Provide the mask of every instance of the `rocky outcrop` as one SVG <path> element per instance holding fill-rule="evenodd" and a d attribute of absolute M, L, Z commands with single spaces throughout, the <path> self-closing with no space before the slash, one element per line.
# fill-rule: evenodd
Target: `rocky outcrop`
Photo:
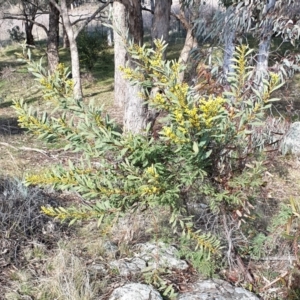
<path fill-rule="evenodd" d="M 295 155 L 300 156 L 300 122 L 294 122 L 290 127 L 290 128 L 286 134 L 282 142 L 281 148 L 281 152 L 285 155 L 286 154 L 291 154 Z"/>
<path fill-rule="evenodd" d="M 152 287 L 148 285 L 137 283 L 130 283 L 118 288 L 114 290 L 109 299 L 110 300 L 150 300 L 148 299 L 155 300 L 163 300 L 163 299 L 159 293 Z"/>
<path fill-rule="evenodd" d="M 190 286 L 188 292 L 180 293 L 176 299 L 179 300 L 259 300 L 259 298 L 252 293 L 248 291 L 243 288 L 233 286 L 227 282 L 219 279 L 212 280 L 201 280 L 197 282 Z M 116 289 L 110 296 L 109 300 L 154 300 L 161 300 L 163 299 L 159 293 L 152 287 L 144 284 L 136 283 L 130 283 Z"/>
<path fill-rule="evenodd" d="M 127 258 L 116 260 L 110 262 L 110 269 L 117 269 L 119 274 L 127 280 L 133 276 L 142 273 L 145 268 L 161 268 L 171 270 L 184 270 L 188 269 L 188 265 L 185 261 L 178 258 L 178 253 L 176 248 L 172 246 L 168 246 L 163 243 L 147 243 L 135 245 L 133 258 Z M 195 282 L 186 286 L 185 292 L 179 293 L 176 299 L 179 300 L 258 300 L 259 298 L 252 293 L 240 287 L 233 286 L 227 282 L 219 279 L 213 279 L 206 280 L 200 279 Z M 159 300 L 163 299 L 157 290 L 151 286 L 143 284 L 130 282 L 114 290 L 109 299 L 110 300 L 141 300 L 146 299 Z M 92 269 L 105 273 L 103 265 L 94 265 Z M 111 245 L 108 245 L 113 252 L 116 248 Z"/>
<path fill-rule="evenodd" d="M 213 280 L 201 280 L 195 283 L 190 287 L 190 291 L 183 293 L 179 294 L 178 300 L 215 300 L 213 299 L 220 300 L 259 300 L 259 298 L 252 293 L 248 291 L 243 288 L 233 286 L 227 282 L 219 279 L 215 279 Z"/>
<path fill-rule="evenodd" d="M 135 274 L 141 272 L 144 268 L 149 267 L 157 268 L 158 267 L 171 269 L 175 269 L 184 270 L 188 268 L 188 264 L 183 260 L 177 258 L 177 249 L 172 246 L 168 246 L 162 243 L 155 244 L 149 243 L 143 244 L 137 244 L 135 247 L 135 257 L 117 260 L 110 262 L 110 267 L 114 268 L 118 270 L 121 276 L 127 276 L 131 274 Z"/>

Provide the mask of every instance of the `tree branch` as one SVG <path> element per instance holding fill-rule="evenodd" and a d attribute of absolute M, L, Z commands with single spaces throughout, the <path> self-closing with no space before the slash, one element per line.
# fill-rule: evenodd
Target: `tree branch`
<path fill-rule="evenodd" d="M 142 9 L 142 10 L 150 12 L 153 16 L 154 12 L 154 11 L 148 8 L 143 6 Z"/>
<path fill-rule="evenodd" d="M 55 0 L 50 0 L 50 2 L 60 13 L 61 15 L 61 7 L 57 4 Z"/>
<path fill-rule="evenodd" d="M 42 28 L 43 28 L 47 35 L 48 35 L 48 30 L 46 26 L 40 23 L 30 19 L 26 18 L 19 17 L 15 16 L 3 16 L 3 19 L 10 19 L 17 20 L 26 21 L 34 24 Z"/>
<path fill-rule="evenodd" d="M 84 21 L 74 33 L 74 35 L 75 39 L 76 39 L 81 30 L 90 22 L 96 17 L 96 15 L 109 5 L 111 2 L 112 1 L 107 1 L 107 3 L 106 3 L 101 6 L 99 6 L 97 10 L 89 17 Z M 51 2 L 55 0 L 50 0 Z"/>
<path fill-rule="evenodd" d="M 181 9 L 179 14 L 177 14 L 173 12 L 171 12 L 171 16 L 175 17 L 176 19 L 180 21 L 184 28 L 187 30 L 189 29 L 191 25 L 190 25 L 185 16 L 183 11 Z"/>

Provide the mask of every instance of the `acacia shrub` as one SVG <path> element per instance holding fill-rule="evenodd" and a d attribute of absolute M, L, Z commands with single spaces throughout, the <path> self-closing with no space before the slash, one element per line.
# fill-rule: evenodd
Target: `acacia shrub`
<path fill-rule="evenodd" d="M 193 218 L 188 212 L 189 193 L 196 188 L 199 194 L 206 195 L 205 201 L 216 214 L 222 211 L 239 214 L 241 220 L 248 215 L 254 195 L 261 185 L 262 164 L 255 160 L 255 154 L 260 151 L 260 146 L 253 143 L 251 136 L 253 128 L 263 121 L 264 110 L 269 104 L 271 94 L 278 86 L 278 76 L 270 72 L 270 80 L 266 81 L 262 92 L 246 93 L 249 87 L 245 84 L 249 75 L 247 56 L 250 52 L 245 45 L 238 47 L 235 57 L 235 72 L 230 76 L 231 90 L 225 94 L 201 96 L 191 87 L 178 79 L 183 67 L 176 61 L 164 61 L 163 56 L 166 46 L 161 40 L 155 40 L 156 50 L 133 44 L 128 44 L 128 51 L 136 63 L 136 69 L 122 68 L 125 77 L 133 84 L 138 84 L 143 88 L 140 97 L 144 98 L 146 104 L 166 115 L 158 135 L 153 137 L 150 123 L 145 131 L 138 134 L 126 133 L 98 107 L 75 100 L 67 94 L 63 95 L 53 90 L 52 97 L 58 100 L 54 115 L 39 112 L 30 107 L 22 100 L 15 100 L 14 105 L 20 125 L 47 142 L 55 143 L 62 142 L 66 144 L 65 150 L 79 152 L 80 162 L 70 160 L 68 167 L 62 164 L 40 174 L 27 174 L 26 184 L 43 185 L 51 185 L 58 190 L 72 190 L 77 192 L 90 202 L 79 207 L 60 208 L 42 207 L 43 213 L 61 220 L 69 220 L 71 224 L 82 219 L 98 218 L 99 224 L 105 218 L 146 209 L 154 209 L 158 211 L 165 206 L 171 209 L 170 223 L 175 233 L 180 231 L 184 237 L 190 240 L 201 257 L 219 253 L 220 241 L 210 232 L 202 232 L 194 226 Z M 39 78 L 41 71 L 40 63 L 29 62 L 30 69 Z"/>

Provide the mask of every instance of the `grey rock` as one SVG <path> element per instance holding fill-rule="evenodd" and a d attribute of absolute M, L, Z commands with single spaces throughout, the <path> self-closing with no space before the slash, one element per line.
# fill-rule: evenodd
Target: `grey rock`
<path fill-rule="evenodd" d="M 188 264 L 184 261 L 176 257 L 178 253 L 177 249 L 172 246 L 168 246 L 161 242 L 157 244 L 145 243 L 147 244 L 140 244 L 136 245 L 138 254 L 138 256 L 145 260 L 148 266 L 159 267 L 165 267 L 177 269 L 184 270 L 188 268 Z"/>
<path fill-rule="evenodd" d="M 181 293 L 178 298 L 178 300 L 260 300 L 257 296 L 250 292 L 242 288 L 233 286 L 227 282 L 219 279 L 215 279 L 213 280 L 201 280 L 193 284 L 190 288 L 190 292 Z"/>
<path fill-rule="evenodd" d="M 286 155 L 287 154 L 293 154 L 299 156 L 300 156 L 300 122 L 294 122 L 290 127 L 284 138 L 281 146 L 281 150 L 282 154 Z"/>
<path fill-rule="evenodd" d="M 108 271 L 104 264 L 94 264 L 90 266 L 90 269 L 98 273 L 98 274 L 105 275 L 109 272 Z"/>
<path fill-rule="evenodd" d="M 134 274 L 139 273 L 146 267 L 146 263 L 144 260 L 137 257 L 135 257 L 137 258 L 116 260 L 109 263 L 110 267 L 118 269 L 120 275 L 123 276 L 127 276 L 131 274 Z"/>
<path fill-rule="evenodd" d="M 156 268 L 158 267 L 163 268 L 178 269 L 183 270 L 188 268 L 188 264 L 184 261 L 176 257 L 177 253 L 177 249 L 172 246 L 168 246 L 163 243 L 154 244 L 148 243 L 143 244 L 137 244 L 135 248 L 135 257 L 111 261 L 109 264 L 111 268 L 116 268 L 121 276 L 126 276 L 142 272 L 146 267 L 151 267 Z"/>
<path fill-rule="evenodd" d="M 110 300 L 150 300 L 148 299 L 155 300 L 163 300 L 163 299 L 159 293 L 152 287 L 144 284 L 134 283 L 130 283 L 125 285 L 114 290 L 109 299 Z"/>

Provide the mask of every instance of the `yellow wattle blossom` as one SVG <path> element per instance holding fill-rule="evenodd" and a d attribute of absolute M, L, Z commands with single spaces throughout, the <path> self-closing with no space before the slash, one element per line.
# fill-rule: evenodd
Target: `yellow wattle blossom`
<path fill-rule="evenodd" d="M 165 95 L 162 94 L 158 92 L 159 93 L 156 93 L 154 97 L 151 99 L 153 103 L 157 105 L 163 109 L 168 110 L 169 108 L 169 104 L 165 96 Z"/>
<path fill-rule="evenodd" d="M 188 103 L 187 102 L 187 98 L 189 86 L 185 83 L 178 83 L 173 86 L 172 87 L 170 90 L 178 100 L 179 104 L 181 107 L 182 108 L 187 108 Z"/>
<path fill-rule="evenodd" d="M 145 169 L 145 173 L 150 175 L 150 176 L 155 178 L 156 179 L 160 178 L 159 177 L 159 175 L 156 170 L 154 166 L 152 164 L 152 166 Z"/>
<path fill-rule="evenodd" d="M 104 125 L 103 119 L 101 115 L 97 114 L 95 114 L 94 118 L 96 123 L 98 127 L 103 127 Z"/>
<path fill-rule="evenodd" d="M 171 140 L 175 140 L 177 138 L 174 132 L 173 132 L 172 128 L 165 126 L 163 128 L 163 135 L 164 135 Z"/>
<path fill-rule="evenodd" d="M 160 193 L 160 189 L 158 187 L 154 186 L 142 186 L 141 189 L 142 196 L 149 195 L 158 194 Z"/>
<path fill-rule="evenodd" d="M 50 185 L 57 184 L 72 185 L 76 185 L 79 183 L 73 178 L 64 177 L 44 176 L 40 174 L 38 175 L 27 175 L 25 179 L 26 181 L 27 182 L 34 185 Z"/>
<path fill-rule="evenodd" d="M 189 108 L 185 109 L 185 113 L 188 117 L 188 120 L 192 126 L 193 127 L 197 128 L 199 131 L 200 127 L 200 118 L 199 113 L 200 113 L 198 108 L 196 107 L 194 107 L 190 109 Z"/>
<path fill-rule="evenodd" d="M 211 95 L 208 100 L 202 99 L 200 101 L 200 109 L 202 113 L 202 118 L 204 123 L 207 128 L 211 128 L 213 124 L 213 118 L 219 115 L 220 111 L 224 109 L 223 104 L 225 103 L 225 99 L 221 97 L 213 98 Z"/>
<path fill-rule="evenodd" d="M 175 109 L 174 114 L 175 119 L 178 124 L 182 126 L 184 125 L 184 120 L 183 111 L 178 109 Z"/>
<path fill-rule="evenodd" d="M 163 135 L 164 135 L 171 141 L 176 144 L 181 144 L 188 143 L 189 141 L 189 139 L 180 137 L 176 135 L 170 127 L 164 126 L 163 129 Z M 185 129 L 182 128 L 184 127 L 179 127 L 178 131 L 179 130 L 183 133 L 187 133 L 187 130 Z M 180 128 L 181 128 L 183 129 L 181 131 Z"/>

